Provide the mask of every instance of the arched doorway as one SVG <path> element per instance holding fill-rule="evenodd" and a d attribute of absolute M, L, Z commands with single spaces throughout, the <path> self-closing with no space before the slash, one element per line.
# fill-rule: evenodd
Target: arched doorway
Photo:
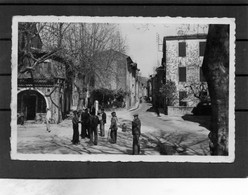
<path fill-rule="evenodd" d="M 18 93 L 18 110 L 17 108 L 18 113 L 22 113 L 24 116 L 24 120 L 36 120 L 37 114 L 45 115 L 47 106 L 47 103 L 45 98 L 42 94 L 35 90 L 23 90 Z"/>

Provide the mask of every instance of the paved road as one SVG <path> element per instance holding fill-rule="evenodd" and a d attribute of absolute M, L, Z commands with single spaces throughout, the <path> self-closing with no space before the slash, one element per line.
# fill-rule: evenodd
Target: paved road
<path fill-rule="evenodd" d="M 162 114 L 158 117 L 155 113 L 151 111 L 153 106 L 149 103 L 142 103 L 138 109 L 132 112 L 132 114 L 138 113 L 143 126 L 142 131 L 145 135 L 148 135 L 157 138 L 161 142 L 166 144 L 163 145 L 172 145 L 176 147 L 179 147 L 179 151 L 187 149 L 188 154 L 209 154 L 208 143 L 208 137 L 210 121 L 210 117 L 202 116 L 182 116 L 184 117 L 176 116 L 169 116 Z"/>
<path fill-rule="evenodd" d="M 71 141 L 72 133 L 71 120 L 66 120 L 59 124 L 52 125 L 52 133 L 47 132 L 44 124 L 30 124 L 22 126 L 18 126 L 18 152 L 23 153 L 75 154 L 132 154 L 132 141 L 131 126 L 132 114 L 138 113 L 142 123 L 142 134 L 140 140 L 142 149 L 141 154 L 146 155 L 173 154 L 194 154 L 201 155 L 208 154 L 208 137 L 207 139 L 208 130 L 204 127 L 207 123 L 205 118 L 192 118 L 188 117 L 186 121 L 181 117 L 169 117 L 165 115 L 162 115 L 158 118 L 154 112 L 146 111 L 151 108 L 151 104 L 143 102 L 137 110 L 131 112 L 123 110 L 117 112 L 119 120 L 119 128 L 118 132 L 117 143 L 115 144 L 110 143 L 107 133 L 105 137 L 99 137 L 98 145 L 96 146 L 91 144 L 88 139 L 81 140 L 79 145 L 72 145 Z M 122 132 L 121 126 L 124 122 L 128 127 L 126 132 Z M 110 113 L 109 111 L 106 127 L 107 130 L 109 127 Z"/>

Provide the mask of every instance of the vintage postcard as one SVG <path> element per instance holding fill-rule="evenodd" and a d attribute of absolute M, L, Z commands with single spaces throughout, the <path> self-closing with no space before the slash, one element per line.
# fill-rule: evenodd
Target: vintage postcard
<path fill-rule="evenodd" d="M 11 134 L 11 158 L 21 160 L 126 162 L 130 161 L 159 162 L 207 162 L 230 163 L 235 161 L 235 120 L 234 116 L 235 94 L 234 74 L 235 70 L 235 20 L 231 18 L 133 17 L 81 17 L 33 16 L 14 16 L 12 27 L 12 71 Z"/>

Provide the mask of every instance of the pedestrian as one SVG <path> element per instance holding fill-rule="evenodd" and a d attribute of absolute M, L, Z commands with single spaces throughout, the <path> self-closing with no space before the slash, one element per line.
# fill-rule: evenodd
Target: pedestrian
<path fill-rule="evenodd" d="M 51 112 L 49 108 L 47 108 L 46 117 L 46 130 L 49 132 L 51 132 L 50 124 L 51 122 Z"/>
<path fill-rule="evenodd" d="M 139 139 L 141 132 L 141 123 L 139 117 L 138 119 L 138 114 L 134 114 L 133 117 L 134 115 L 134 120 L 132 122 L 132 127 L 133 143 L 133 155 L 136 155 L 140 153 L 140 146 Z"/>
<path fill-rule="evenodd" d="M 85 137 L 91 138 L 90 137 L 90 114 L 88 113 L 88 109 L 83 108 L 83 111 L 81 115 L 81 138 L 84 139 L 85 139 Z"/>
<path fill-rule="evenodd" d="M 78 124 L 82 121 L 79 121 L 78 113 L 75 109 L 73 112 L 73 117 L 72 121 L 73 127 L 73 135 L 72 140 L 71 142 L 76 145 L 77 144 L 79 144 L 79 133 Z"/>
<path fill-rule="evenodd" d="M 159 105 L 159 101 L 156 101 L 155 110 L 157 114 L 158 117 L 160 117 Z"/>
<path fill-rule="evenodd" d="M 20 117 L 20 124 L 23 125 L 24 125 L 24 112 L 21 112 Z"/>
<path fill-rule="evenodd" d="M 96 114 L 96 110 L 94 106 L 95 105 L 92 105 L 90 113 L 92 115 L 93 112 L 94 114 L 95 116 Z"/>
<path fill-rule="evenodd" d="M 90 140 L 93 144 L 94 142 L 94 145 L 97 145 L 98 139 L 98 127 L 99 121 L 98 117 L 94 114 L 96 113 L 94 112 L 91 113 L 90 122 Z"/>
<path fill-rule="evenodd" d="M 100 122 L 100 136 L 104 137 L 105 135 L 105 131 L 106 117 L 106 113 L 104 112 L 104 108 L 101 108 L 101 113 L 100 114 L 101 118 L 99 118 Z"/>
<path fill-rule="evenodd" d="M 118 120 L 116 114 L 116 112 L 112 112 L 111 115 L 112 115 L 110 128 L 108 129 L 110 129 L 110 133 L 111 141 L 112 143 L 116 143 L 117 139 L 117 134 L 118 126 L 117 124 Z"/>

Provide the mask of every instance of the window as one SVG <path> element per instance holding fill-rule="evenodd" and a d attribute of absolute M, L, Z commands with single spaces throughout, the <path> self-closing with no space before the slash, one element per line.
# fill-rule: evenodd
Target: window
<path fill-rule="evenodd" d="M 187 97 L 187 92 L 185 91 L 179 91 L 179 106 L 187 106 L 187 103 L 182 101 L 183 99 Z"/>
<path fill-rule="evenodd" d="M 203 71 L 201 66 L 200 69 L 200 82 L 206 82 L 206 80 L 203 74 Z"/>
<path fill-rule="evenodd" d="M 179 82 L 186 82 L 186 67 L 179 67 Z"/>
<path fill-rule="evenodd" d="M 179 42 L 179 57 L 185 57 L 186 55 L 186 42 Z"/>
<path fill-rule="evenodd" d="M 199 56 L 204 56 L 205 50 L 206 42 L 199 42 Z"/>

